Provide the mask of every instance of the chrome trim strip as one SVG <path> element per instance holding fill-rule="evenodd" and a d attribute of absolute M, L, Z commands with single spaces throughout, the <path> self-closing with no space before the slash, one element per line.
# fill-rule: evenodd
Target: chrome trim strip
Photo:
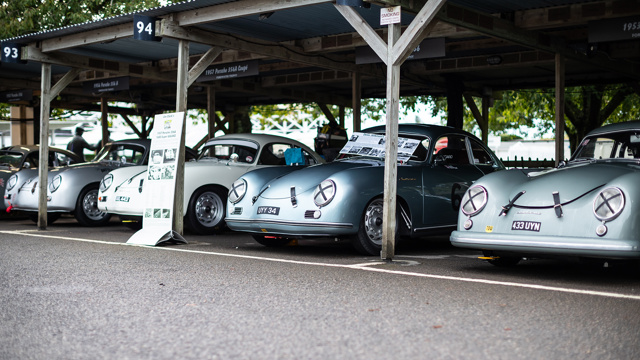
<path fill-rule="evenodd" d="M 245 224 L 249 223 L 262 224 L 287 225 L 291 226 L 310 227 L 322 227 L 353 228 L 353 224 L 349 223 L 341 223 L 321 222 L 323 223 L 288 221 L 283 220 L 279 220 L 245 219 L 230 219 L 228 218 L 224 220 L 228 223 L 236 223 Z"/>
<path fill-rule="evenodd" d="M 418 228 L 414 229 L 414 232 L 422 231 L 427 230 L 433 229 L 452 228 L 456 228 L 457 226 L 456 224 L 452 224 L 450 225 L 444 225 L 428 227 Z"/>
<path fill-rule="evenodd" d="M 462 237 L 461 237 L 450 240 L 453 242 L 461 244 L 499 245 L 506 245 L 520 247 L 525 247 L 538 248 L 545 247 L 557 249 L 601 250 L 606 251 L 638 251 L 638 249 L 634 249 L 634 246 L 625 244 L 623 245 L 613 245 L 607 244 L 603 245 L 583 243 L 574 243 L 550 241 L 520 241 L 514 242 L 513 240 L 481 239 L 477 239 Z"/>

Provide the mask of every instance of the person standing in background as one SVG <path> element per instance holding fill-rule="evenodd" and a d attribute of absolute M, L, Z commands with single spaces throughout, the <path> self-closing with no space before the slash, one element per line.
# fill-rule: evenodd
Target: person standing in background
<path fill-rule="evenodd" d="M 84 129 L 81 127 L 76 127 L 75 131 L 75 135 L 72 139 L 67 146 L 67 150 L 71 151 L 75 153 L 82 158 L 84 163 L 84 149 L 96 150 L 97 145 L 89 145 L 83 137 Z"/>

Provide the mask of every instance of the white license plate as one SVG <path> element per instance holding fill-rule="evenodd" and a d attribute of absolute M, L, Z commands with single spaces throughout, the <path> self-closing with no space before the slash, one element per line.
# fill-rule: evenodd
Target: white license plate
<path fill-rule="evenodd" d="M 526 221 L 513 221 L 511 230 L 528 231 L 540 232 L 541 223 L 540 222 Z"/>
<path fill-rule="evenodd" d="M 257 209 L 257 214 L 280 215 L 279 214 L 279 207 L 265 206 L 259 206 Z"/>

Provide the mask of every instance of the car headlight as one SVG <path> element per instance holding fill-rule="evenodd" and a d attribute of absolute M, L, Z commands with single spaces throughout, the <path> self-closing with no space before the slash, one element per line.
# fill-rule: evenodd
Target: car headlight
<path fill-rule="evenodd" d="M 317 187 L 313 194 L 313 199 L 315 204 L 319 207 L 325 206 L 331 202 L 335 196 L 336 192 L 336 185 L 334 181 L 328 179 L 321 182 Z"/>
<path fill-rule="evenodd" d="M 12 190 L 16 185 L 18 181 L 18 176 L 15 174 L 13 174 L 9 179 L 6 186 L 6 190 Z"/>
<path fill-rule="evenodd" d="M 101 181 L 99 187 L 99 191 L 103 192 L 110 188 L 113 182 L 113 175 L 109 174 L 107 174 Z"/>
<path fill-rule="evenodd" d="M 461 210 L 465 215 L 470 216 L 476 215 L 478 213 L 484 208 L 487 203 L 488 197 L 487 190 L 483 187 L 478 185 L 470 188 L 465 194 L 462 200 Z"/>
<path fill-rule="evenodd" d="M 231 203 L 235 204 L 239 202 L 243 198 L 247 191 L 247 184 L 245 180 L 243 179 L 237 179 L 232 185 L 228 195 L 228 199 Z"/>
<path fill-rule="evenodd" d="M 49 189 L 52 194 L 54 192 L 60 187 L 61 183 L 61 177 L 60 175 L 56 175 L 52 180 L 50 184 L 49 185 Z"/>
<path fill-rule="evenodd" d="M 622 211 L 625 205 L 625 199 L 623 191 L 616 187 L 610 187 L 601 191 L 594 200 L 593 207 L 594 214 L 596 218 L 602 221 L 608 221 L 617 217 Z"/>

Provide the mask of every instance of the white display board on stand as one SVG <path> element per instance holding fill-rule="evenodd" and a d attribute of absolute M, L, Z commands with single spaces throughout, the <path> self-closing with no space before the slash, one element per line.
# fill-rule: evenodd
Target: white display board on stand
<path fill-rule="evenodd" d="M 136 232 L 126 243 L 130 244 L 154 246 L 163 242 L 170 241 L 187 242 L 182 236 L 173 230 L 173 214 L 175 195 L 176 171 L 180 152 L 184 150 L 180 148 L 184 117 L 184 112 L 157 114 L 154 119 L 154 128 L 152 134 L 147 176 L 144 180 L 143 197 L 145 203 L 143 216 L 142 229 Z"/>

